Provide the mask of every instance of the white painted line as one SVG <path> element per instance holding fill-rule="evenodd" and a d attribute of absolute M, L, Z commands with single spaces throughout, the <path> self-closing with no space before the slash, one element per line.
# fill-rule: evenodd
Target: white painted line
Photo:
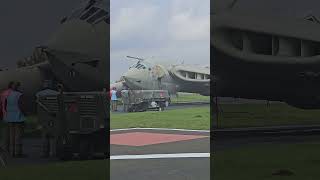
<path fill-rule="evenodd" d="M 162 128 L 127 128 L 123 129 L 111 129 L 110 132 L 124 131 L 133 130 L 157 130 L 172 131 L 176 131 L 191 132 L 197 132 L 210 133 L 210 130 L 198 130 L 182 129 L 178 129 Z"/>
<path fill-rule="evenodd" d="M 110 156 L 110 160 L 129 160 L 154 159 L 164 159 L 181 158 L 208 158 L 210 157 L 210 153 L 176 153 L 174 154 L 155 154 L 137 155 L 118 155 Z"/>

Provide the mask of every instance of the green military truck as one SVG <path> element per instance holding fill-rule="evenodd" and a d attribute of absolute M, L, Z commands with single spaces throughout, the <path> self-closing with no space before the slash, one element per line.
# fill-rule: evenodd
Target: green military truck
<path fill-rule="evenodd" d="M 97 154 L 109 155 L 109 139 L 108 135 L 109 129 L 109 119 L 108 115 L 109 107 L 107 93 L 103 92 L 70 92 L 56 95 L 47 95 L 38 97 L 38 118 L 42 126 L 43 134 L 49 134 L 53 139 L 53 150 L 55 151 L 54 155 L 61 159 L 67 160 L 77 156 L 83 159 L 87 159 Z"/>
<path fill-rule="evenodd" d="M 168 91 L 166 90 L 121 90 L 121 95 L 123 103 L 124 111 L 127 112 L 138 112 L 150 110 L 157 110 L 161 111 L 165 109 L 170 103 L 170 96 Z"/>

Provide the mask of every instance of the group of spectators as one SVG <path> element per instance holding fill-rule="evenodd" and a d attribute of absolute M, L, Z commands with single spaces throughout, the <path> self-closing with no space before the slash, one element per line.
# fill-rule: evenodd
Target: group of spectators
<path fill-rule="evenodd" d="M 120 97 L 122 99 L 123 107 L 123 111 L 126 112 L 127 112 L 128 108 L 128 103 L 127 105 L 128 98 L 129 88 L 125 86 L 121 91 L 116 89 L 116 87 L 114 87 L 110 90 L 109 95 L 110 93 L 111 107 L 111 111 L 118 111 L 118 103 Z"/>
<path fill-rule="evenodd" d="M 22 138 L 24 130 L 25 124 L 26 111 L 25 109 L 26 105 L 24 96 L 20 88 L 22 84 L 19 82 L 10 82 L 5 90 L 1 92 L 0 97 L 0 118 L 2 121 L 3 126 L 2 131 L 2 144 L 3 149 L 10 153 L 11 157 L 27 157 L 23 152 L 23 145 Z M 52 95 L 56 95 L 63 92 L 63 84 L 57 84 L 57 90 L 53 89 L 50 81 L 46 80 L 43 82 L 43 86 L 40 91 L 36 93 L 36 98 L 39 98 L 41 96 Z M 42 151 L 42 157 L 48 157 L 53 150 L 49 143 L 52 141 L 52 136 L 44 131 L 43 130 L 42 137 L 43 146 Z"/>

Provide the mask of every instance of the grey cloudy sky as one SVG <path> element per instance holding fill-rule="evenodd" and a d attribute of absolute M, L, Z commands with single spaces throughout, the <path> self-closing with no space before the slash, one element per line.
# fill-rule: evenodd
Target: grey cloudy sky
<path fill-rule="evenodd" d="M 209 64 L 209 0 L 111 0 L 111 80 L 116 80 L 127 68 L 131 62 L 125 61 L 127 55 L 146 57 L 156 56 L 154 57 L 182 60 L 189 63 Z M 16 0 L 7 0 L 1 3 L 0 10 L 0 20 L 1 24 L 0 33 L 0 68 L 7 67 L 13 67 L 18 59 L 30 55 L 34 47 L 43 44 L 57 28 L 62 17 L 69 14 L 73 8 L 79 4 L 81 0 L 30 0 L 26 1 Z M 320 0 L 258 0 L 239 0 L 234 9 L 239 9 L 261 13 L 277 15 L 283 15 L 301 17 L 309 13 L 320 16 L 320 11 L 318 11 L 320 4 Z M 211 4 L 225 4 L 233 0 L 212 0 Z"/>
<path fill-rule="evenodd" d="M 209 0 L 144 0 L 111 0 L 111 4 L 110 8 L 111 12 L 111 64 L 111 81 L 118 80 L 120 77 L 134 61 L 130 61 L 125 57 L 128 55 L 146 58 L 153 57 L 157 59 L 183 61 L 186 63 L 209 65 L 210 51 L 210 4 Z"/>
<path fill-rule="evenodd" d="M 16 0 L 8 0 L 1 3 L 0 10 L 0 20 L 1 24 L 0 33 L 0 68 L 9 67 L 13 67 L 16 65 L 16 61 L 25 56 L 30 56 L 34 47 L 41 45 L 48 40 L 50 36 L 57 28 L 63 16 L 70 14 L 72 9 L 73 9 L 79 4 L 80 0 L 54 0 L 56 1 L 48 0 L 30 0 L 26 1 Z"/>

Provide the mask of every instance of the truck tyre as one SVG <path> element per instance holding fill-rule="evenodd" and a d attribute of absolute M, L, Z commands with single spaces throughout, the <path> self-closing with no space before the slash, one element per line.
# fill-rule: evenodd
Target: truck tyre
<path fill-rule="evenodd" d="M 90 153 L 90 144 L 88 140 L 86 139 L 82 140 L 80 142 L 79 156 L 81 160 L 85 160 L 89 159 Z"/>
<path fill-rule="evenodd" d="M 144 102 L 142 105 L 142 111 L 147 111 L 148 109 L 149 103 L 148 102 Z"/>
<path fill-rule="evenodd" d="M 159 111 L 164 111 L 165 107 L 165 103 L 163 102 L 158 102 L 159 104 Z"/>
<path fill-rule="evenodd" d="M 71 144 L 69 138 L 66 137 L 68 136 L 59 136 L 57 139 L 56 146 L 57 150 L 56 148 L 57 157 L 60 159 L 65 161 L 73 159 L 72 158 L 72 149 Z"/>
<path fill-rule="evenodd" d="M 10 156 L 9 155 L 5 150 L 0 147 L 0 169 L 6 167 L 8 165 L 8 161 Z"/>

